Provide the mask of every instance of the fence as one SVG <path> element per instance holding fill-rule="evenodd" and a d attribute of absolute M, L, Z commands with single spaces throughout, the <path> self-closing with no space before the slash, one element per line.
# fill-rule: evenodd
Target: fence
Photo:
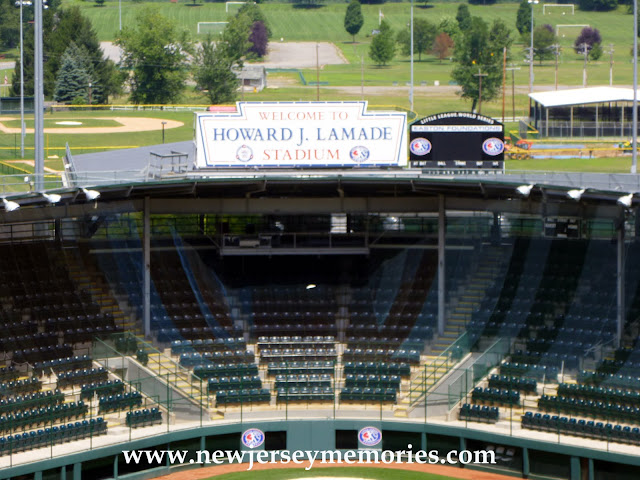
<path fill-rule="evenodd" d="M 581 122 L 557 121 L 548 121 L 540 120 L 538 124 L 539 131 L 542 136 L 547 137 L 578 138 L 620 138 L 629 139 L 633 134 L 632 122 L 613 122 L 609 121 L 595 122 Z"/>

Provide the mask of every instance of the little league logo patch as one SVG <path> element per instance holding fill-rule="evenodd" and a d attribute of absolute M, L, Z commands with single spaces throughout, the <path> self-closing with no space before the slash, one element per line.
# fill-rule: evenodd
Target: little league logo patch
<path fill-rule="evenodd" d="M 253 152 L 251 148 L 246 145 L 243 145 L 237 149 L 236 155 L 236 159 L 242 162 L 247 162 L 253 159 Z"/>
<path fill-rule="evenodd" d="M 431 142 L 425 138 L 420 137 L 412 140 L 410 144 L 410 149 L 412 153 L 419 156 L 423 156 L 428 154 L 431 152 L 432 146 Z"/>
<path fill-rule="evenodd" d="M 245 431 L 242 435 L 241 440 L 243 444 L 248 448 L 254 449 L 260 446 L 264 443 L 265 439 L 265 433 L 258 429 L 253 428 Z"/>
<path fill-rule="evenodd" d="M 501 154 L 504 150 L 504 145 L 503 141 L 497 138 L 493 137 L 484 141 L 482 147 L 483 151 L 488 155 L 495 156 Z"/>
<path fill-rule="evenodd" d="M 365 446 L 374 446 L 380 443 L 382 439 L 382 434 L 380 430 L 374 427 L 365 427 L 359 431 L 358 436 L 360 443 Z"/>
<path fill-rule="evenodd" d="M 370 152 L 368 148 L 363 146 L 355 146 L 350 151 L 350 158 L 354 161 L 360 163 L 366 161 L 370 157 Z"/>

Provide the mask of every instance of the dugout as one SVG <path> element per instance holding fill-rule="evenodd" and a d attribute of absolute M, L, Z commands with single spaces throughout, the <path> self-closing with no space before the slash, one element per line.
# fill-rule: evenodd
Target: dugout
<path fill-rule="evenodd" d="M 0 114 L 13 114 L 20 113 L 20 97 L 0 97 Z M 34 114 L 34 101 L 33 97 L 23 97 L 24 107 L 24 112 L 28 114 Z"/>
<path fill-rule="evenodd" d="M 531 105 L 529 124 L 539 131 L 539 137 L 585 138 L 618 137 L 629 138 L 632 134 L 632 113 L 633 89 L 613 87 L 584 88 L 530 93 Z M 521 134 L 526 135 L 526 128 L 521 128 Z"/>

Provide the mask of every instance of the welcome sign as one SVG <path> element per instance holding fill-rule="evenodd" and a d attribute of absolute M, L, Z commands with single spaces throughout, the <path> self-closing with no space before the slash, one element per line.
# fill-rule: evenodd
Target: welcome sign
<path fill-rule="evenodd" d="M 238 102 L 236 112 L 196 112 L 196 162 L 198 168 L 243 168 L 276 167 L 299 168 L 407 166 L 406 135 L 407 121 L 405 112 L 367 111 L 367 102 Z"/>

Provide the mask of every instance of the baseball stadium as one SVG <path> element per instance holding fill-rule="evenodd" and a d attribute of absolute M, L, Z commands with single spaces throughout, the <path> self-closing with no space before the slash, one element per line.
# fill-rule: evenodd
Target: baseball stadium
<path fill-rule="evenodd" d="M 406 112 L 367 111 L 363 102 L 239 103 L 237 111 L 197 113 L 195 141 L 65 157 L 61 176 L 45 175 L 43 191 L 4 188 L 2 219 L 3 349 L 0 455 L 2 478 L 153 478 L 169 474 L 207 476 L 246 470 L 246 465 L 203 466 L 197 451 L 355 451 L 369 447 L 407 454 L 407 450 L 493 452 L 493 464 L 411 465 L 340 467 L 339 476 L 366 478 L 410 478 L 411 471 L 453 478 L 636 478 L 639 471 L 638 328 L 640 277 L 635 269 L 638 179 L 636 175 L 507 173 L 491 163 L 486 169 L 417 168 L 405 158 L 437 152 L 442 138 L 467 145 L 473 158 L 496 153 L 479 134 L 500 142 L 501 123 L 470 113 L 425 118 L 407 125 Z M 331 159 L 307 158 L 307 166 L 268 165 L 270 142 L 285 150 L 303 142 L 337 152 Z M 125 451 L 184 451 L 181 461 L 126 460 Z M 284 470 L 273 478 L 302 478 L 323 470 Z M 254 133 L 236 139 L 241 124 Z M 112 170 L 103 172 L 107 157 Z"/>
<path fill-rule="evenodd" d="M 419 85 L 408 87 L 393 79 L 403 65 L 375 71 L 377 85 L 365 87 L 364 63 L 354 39 L 348 92 L 320 80 L 318 43 L 303 55 L 316 58 L 293 72 L 274 66 L 267 81 L 285 83 L 264 95 L 252 82 L 266 80 L 245 70 L 240 101 L 217 105 L 91 104 L 98 87 L 89 83 L 88 105 L 65 103 L 43 104 L 42 71 L 34 73 L 34 96 L 27 99 L 29 129 L 24 126 L 24 97 L 0 97 L 0 480 L 199 480 L 208 478 L 283 480 L 504 480 L 511 478 L 586 480 L 640 479 L 640 270 L 640 176 L 621 172 L 637 166 L 637 71 L 632 89 L 627 86 L 633 66 L 621 65 L 622 86 L 586 86 L 587 54 L 584 50 L 584 87 L 520 89 L 512 114 L 487 100 L 482 115 L 482 72 L 478 69 L 479 105 L 456 97 L 459 85 Z M 595 13 L 574 11 L 574 4 L 543 4 L 536 15 L 552 10 L 556 34 L 593 23 Z M 202 6 L 194 1 L 188 17 L 192 29 L 224 28 L 222 11 L 242 2 Z M 600 171 L 527 168 L 543 153 L 554 160 L 602 162 Z M 410 95 L 411 107 L 376 104 L 392 90 Z M 396 11 L 376 3 L 371 27 Z M 347 78 L 344 64 L 322 71 L 323 78 Z M 273 51 L 287 50 L 284 34 L 277 33 Z M 107 5 L 104 16 L 115 26 L 118 9 Z M 284 84 L 300 77 L 305 85 L 292 93 Z M 328 41 L 322 52 L 344 61 Z M 582 58 L 561 67 L 581 72 Z M 335 6 L 310 9 L 319 19 Z M 455 98 L 442 109 L 437 96 Z M 506 48 L 501 83 L 506 90 Z"/>

